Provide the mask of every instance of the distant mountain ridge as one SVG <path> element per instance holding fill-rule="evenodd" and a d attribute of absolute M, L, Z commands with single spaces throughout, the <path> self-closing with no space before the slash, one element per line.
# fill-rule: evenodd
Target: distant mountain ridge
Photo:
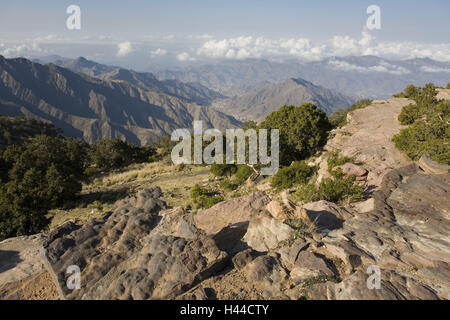
<path fill-rule="evenodd" d="M 53 62 L 57 65 L 69 69 L 69 70 L 105 80 L 126 81 L 147 90 L 157 90 L 200 105 L 209 105 L 213 100 L 226 98 L 225 96 L 198 83 L 192 82 L 187 83 L 172 79 L 159 81 L 152 73 L 146 72 L 138 72 L 118 67 L 105 65 L 80 57 L 76 59 L 60 59 Z"/>
<path fill-rule="evenodd" d="M 296 60 L 281 62 L 275 62 L 259 59 L 237 60 L 229 60 L 208 64 L 180 68 L 152 70 L 159 80 L 174 79 L 182 81 L 194 81 L 229 96 L 239 95 L 260 89 L 270 83 L 280 83 L 289 78 L 301 78 L 320 86 L 336 90 L 342 93 L 357 95 L 362 98 L 373 98 L 380 99 L 389 97 L 393 94 L 400 92 L 409 84 L 421 86 L 429 82 L 444 86 L 450 81 L 450 63 L 436 61 L 426 58 L 403 60 L 391 60 L 374 56 L 350 56 L 348 57 L 333 57 L 311 62 L 303 62 Z"/>
<path fill-rule="evenodd" d="M 257 91 L 235 97 L 215 103 L 214 106 L 225 113 L 230 114 L 241 120 L 253 120 L 258 122 L 262 121 L 272 112 L 277 110 L 284 105 L 300 105 L 305 102 L 312 102 L 329 115 L 334 112 L 340 109 L 346 108 L 356 102 L 356 97 L 347 96 L 336 91 L 319 86 L 317 86 L 310 82 L 302 79 L 297 79 L 291 78 L 279 84 L 270 84 Z"/>
<path fill-rule="evenodd" d="M 233 118 L 211 108 L 203 107 L 157 89 L 152 90 L 124 81 L 94 78 L 82 73 L 76 73 L 53 64 L 42 65 L 23 58 L 9 59 L 0 56 L 0 114 L 8 116 L 23 116 L 52 122 L 57 128 L 61 128 L 66 136 L 83 138 L 90 143 L 105 138 L 121 138 L 133 143 L 146 144 L 162 136 L 171 134 L 173 130 L 180 128 L 192 128 L 192 120 L 202 120 L 206 126 L 221 129 L 238 127 L 241 123 Z"/>

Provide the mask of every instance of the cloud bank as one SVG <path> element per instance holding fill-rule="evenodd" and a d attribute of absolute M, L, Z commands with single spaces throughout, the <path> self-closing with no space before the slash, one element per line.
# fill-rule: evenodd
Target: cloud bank
<path fill-rule="evenodd" d="M 399 59 L 422 58 L 430 58 L 441 61 L 450 61 L 450 43 L 434 44 L 424 44 L 412 42 L 378 42 L 367 30 L 363 30 L 360 39 L 354 39 L 348 36 L 335 36 L 324 43 L 313 43 L 310 39 L 302 38 L 280 39 L 275 40 L 262 37 L 243 36 L 239 37 L 219 40 L 214 39 L 206 41 L 197 51 L 197 56 L 214 59 L 235 59 L 258 58 L 296 58 L 306 60 L 320 60 L 327 57 L 338 56 L 363 55 L 374 55 L 382 57 Z"/>

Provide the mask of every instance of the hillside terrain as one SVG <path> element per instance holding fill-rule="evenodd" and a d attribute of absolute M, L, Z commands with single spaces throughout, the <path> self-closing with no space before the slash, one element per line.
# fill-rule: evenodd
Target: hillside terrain
<path fill-rule="evenodd" d="M 311 102 L 318 106 L 320 109 L 329 115 L 334 112 L 348 107 L 354 103 L 356 99 L 326 88 L 314 85 L 313 83 L 300 79 L 289 79 L 279 84 L 270 84 L 255 92 L 248 93 L 241 96 L 236 96 L 230 99 L 217 101 L 213 106 L 223 112 L 232 115 L 241 120 L 251 120 L 259 122 L 263 121 L 271 112 L 278 110 L 278 108 L 284 105 L 300 105 L 305 102 Z"/>
<path fill-rule="evenodd" d="M 60 299 L 373 299 L 378 300 L 449 299 L 450 232 L 449 199 L 450 186 L 449 167 L 428 160 L 412 161 L 396 149 L 392 138 L 405 128 L 397 120 L 403 109 L 415 101 L 405 98 L 392 98 L 375 102 L 347 114 L 347 124 L 332 130 L 325 148 L 307 160 L 319 167 L 315 183 L 328 178 L 330 168 L 351 174 L 364 189 L 363 197 L 354 202 L 298 201 L 296 188 L 289 188 L 281 192 L 271 187 L 270 178 L 250 178 L 236 190 L 226 191 L 220 186 L 223 179 L 210 175 L 206 166 L 175 166 L 165 161 L 136 165 L 96 176 L 84 184 L 80 197 L 70 209 L 52 210 L 53 222 L 49 231 L 35 236 L 12 238 L 0 242 L 0 296 L 54 298 L 55 287 Z M 208 208 L 192 207 L 192 188 L 196 184 L 222 196 L 225 200 Z M 69 290 L 65 284 L 67 279 L 66 268 L 72 264 L 81 265 L 83 284 L 80 290 Z M 336 166 L 330 160 L 337 150 L 347 157 L 345 163 Z M 378 267 L 380 274 L 379 289 L 370 277 Z M 45 278 L 50 283 L 44 291 L 39 285 Z M 447 90 L 439 90 L 439 97 L 445 97 Z M 329 179 L 339 180 L 337 174 Z"/>
<path fill-rule="evenodd" d="M 132 84 L 147 90 L 158 90 L 172 96 L 175 96 L 181 99 L 201 105 L 210 105 L 214 100 L 226 98 L 225 96 L 198 83 L 186 83 L 176 80 L 165 80 L 159 81 L 152 73 L 138 72 L 117 67 L 100 64 L 80 57 L 76 59 L 55 60 L 54 63 L 59 66 L 66 68 L 74 72 L 80 73 L 106 80 L 124 81 Z"/>
<path fill-rule="evenodd" d="M 233 118 L 210 108 L 203 107 L 160 88 L 157 80 L 153 79 L 158 86 L 151 88 L 148 84 L 135 85 L 126 81 L 118 81 L 114 73 L 105 78 L 115 78 L 102 80 L 50 64 L 44 66 L 25 59 L 6 59 L 0 56 L 0 114 L 7 116 L 23 116 L 51 122 L 67 136 L 83 138 L 86 142 L 93 142 L 107 138 L 120 138 L 132 143 L 144 145 L 163 136 L 170 135 L 175 128 L 192 128 L 192 120 L 202 120 L 206 126 L 221 129 L 238 127 L 241 123 Z"/>

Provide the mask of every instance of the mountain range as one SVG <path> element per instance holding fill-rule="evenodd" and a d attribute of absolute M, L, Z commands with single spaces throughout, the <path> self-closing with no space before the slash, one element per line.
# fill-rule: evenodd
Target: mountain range
<path fill-rule="evenodd" d="M 296 60 L 277 62 L 260 59 L 236 60 L 226 60 L 215 63 L 190 66 L 182 68 L 164 69 L 160 68 L 152 70 L 158 79 L 173 79 L 191 82 L 198 82 L 227 96 L 241 95 L 252 91 L 256 91 L 271 83 L 279 83 L 291 78 L 301 78 L 315 84 L 347 94 L 354 95 L 364 98 L 383 99 L 401 91 L 409 84 L 421 86 L 429 82 L 444 86 L 450 81 L 450 62 L 441 62 L 426 58 L 420 58 L 405 60 L 391 60 L 374 56 L 350 56 L 348 57 L 331 57 L 319 61 L 303 62 Z"/>
<path fill-rule="evenodd" d="M 198 86 L 175 82 L 178 86 L 169 87 L 173 81 L 160 82 L 156 79 L 132 72 L 105 68 L 106 75 L 97 68 L 97 76 L 102 72 L 102 77 L 93 77 L 81 72 L 77 73 L 52 63 L 43 65 L 22 58 L 6 59 L 0 55 L 0 114 L 8 116 L 25 116 L 51 122 L 57 127 L 62 129 L 65 135 L 82 138 L 89 143 L 108 138 L 120 138 L 136 144 L 146 144 L 160 137 L 171 134 L 174 129 L 183 128 L 192 128 L 192 120 L 202 120 L 206 126 L 221 129 L 239 127 L 241 122 L 212 108 L 201 106 L 192 101 L 199 98 L 207 99 L 208 94 L 215 96 L 213 92 Z M 189 88 L 197 88 L 192 96 L 184 98 L 181 94 L 187 94 Z M 121 76 L 126 77 L 129 81 L 121 80 Z"/>
<path fill-rule="evenodd" d="M 270 113 L 277 110 L 284 105 L 299 105 L 304 102 L 312 102 L 329 115 L 334 112 L 341 109 L 346 108 L 358 100 L 354 97 L 342 94 L 334 90 L 315 85 L 309 81 L 292 78 L 278 84 L 269 84 L 258 90 L 240 96 L 236 96 L 229 99 L 218 101 L 212 105 L 220 110 L 236 117 L 241 120 L 251 120 L 259 122 L 263 121 Z"/>

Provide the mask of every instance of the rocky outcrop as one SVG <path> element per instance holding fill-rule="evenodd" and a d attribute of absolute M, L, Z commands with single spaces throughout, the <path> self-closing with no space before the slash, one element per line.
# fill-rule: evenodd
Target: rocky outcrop
<path fill-rule="evenodd" d="M 195 215 L 194 219 L 195 221 L 195 225 L 209 234 L 214 234 L 226 227 L 237 223 L 248 222 L 254 216 L 266 211 L 265 207 L 271 200 L 267 195 L 261 192 L 255 192 L 248 195 L 222 202 L 208 209 L 201 211 Z"/>
<path fill-rule="evenodd" d="M 114 210 L 101 219 L 93 220 L 81 227 L 69 222 L 44 237 L 45 256 L 62 298 L 71 299 L 207 299 L 212 291 L 220 295 L 225 288 L 244 288 L 254 297 L 268 299 L 427 299 L 449 299 L 450 277 L 450 238 L 449 209 L 450 175 L 425 173 L 415 163 L 393 170 L 385 175 L 379 188 L 368 201 L 342 206 L 323 201 L 307 204 L 300 208 L 288 201 L 291 212 L 303 212 L 314 226 L 306 224 L 305 217 L 269 213 L 274 208 L 283 209 L 284 202 L 272 202 L 264 193 L 255 193 L 223 202 L 207 210 L 213 215 L 213 221 L 198 219 L 178 208 L 167 208 L 159 188 L 147 189 L 118 202 Z M 72 291 L 66 286 L 68 266 L 79 265 L 81 272 L 81 289 Z M 373 278 L 374 270 L 379 270 L 379 287 L 372 288 Z M 0 275 L 8 275 L 9 268 Z M 0 248 L 5 249 L 3 241 Z"/>
<path fill-rule="evenodd" d="M 306 212 L 301 208 L 297 206 L 291 201 L 288 199 L 284 199 L 280 201 L 273 200 L 267 205 L 267 209 L 272 216 L 274 218 L 278 220 L 283 221 L 290 219 L 302 219 L 307 218 Z"/>
<path fill-rule="evenodd" d="M 219 271 L 227 260 L 227 254 L 217 248 L 214 240 L 195 229 L 188 219 L 184 220 L 180 212 L 161 212 L 167 207 L 161 199 L 161 189 L 155 188 L 139 191 L 137 195 L 119 202 L 116 209 L 102 219 L 92 221 L 80 228 L 72 224 L 66 224 L 51 233 L 45 245 L 46 255 L 65 298 L 70 299 L 156 299 L 173 298 L 181 294 L 197 283 Z M 82 288 L 78 290 L 71 290 L 65 285 L 68 278 L 67 267 L 75 265 L 81 269 Z M 166 214 L 178 215 L 177 224 Z"/>
<path fill-rule="evenodd" d="M 423 170 L 426 172 L 430 173 L 439 174 L 446 174 L 450 173 L 450 166 L 448 165 L 440 164 L 432 160 L 429 156 L 430 155 L 424 155 L 419 159 L 418 164 L 418 166 Z"/>
<path fill-rule="evenodd" d="M 345 221 L 342 228 L 331 232 L 322 240 L 326 254 L 330 257 L 334 256 L 342 260 L 348 268 L 347 272 L 352 274 L 340 284 L 328 284 L 323 298 L 334 299 L 343 298 L 370 299 L 374 298 L 391 299 L 431 298 L 436 297 L 448 299 L 450 284 L 450 238 L 449 215 L 450 201 L 448 195 L 450 191 L 450 175 L 427 175 L 414 164 L 390 172 L 384 178 L 380 190 L 374 194 L 375 209 L 365 214 L 357 215 Z M 380 268 L 383 278 L 381 291 L 372 291 L 367 288 L 366 283 L 368 276 L 365 271 L 369 265 L 375 265 Z"/>
<path fill-rule="evenodd" d="M 339 150 L 340 154 L 354 158 L 356 164 L 363 164 L 363 168 L 355 168 L 349 164 L 345 165 L 349 169 L 358 177 L 361 170 L 362 177 L 366 175 L 362 171 L 363 169 L 368 171 L 366 178 L 368 188 L 374 189 L 379 187 L 384 175 L 391 170 L 412 163 L 409 159 L 397 149 L 392 141 L 393 136 L 398 133 L 403 126 L 399 123 L 397 119 L 403 107 L 414 102 L 404 98 L 391 98 L 387 100 L 375 101 L 367 107 L 350 112 L 347 116 L 348 124 L 338 129 L 332 131 L 333 136 L 328 141 L 325 147 L 325 151 Z M 323 176 L 328 177 L 326 160 L 327 156 L 323 156 L 320 164 L 319 177 Z"/>
<path fill-rule="evenodd" d="M 16 282 L 29 277 L 39 274 L 45 270 L 45 260 L 42 255 L 43 247 L 42 245 L 46 238 L 45 234 L 39 234 L 31 236 L 21 236 L 23 237 L 10 238 L 0 242 L 0 292 L 2 286 L 9 283 Z"/>
<path fill-rule="evenodd" d="M 278 247 L 281 242 L 289 239 L 294 231 L 289 225 L 265 215 L 261 215 L 261 216 L 253 218 L 250 222 L 246 233 L 242 241 L 255 250 L 262 252 L 271 251 Z"/>

